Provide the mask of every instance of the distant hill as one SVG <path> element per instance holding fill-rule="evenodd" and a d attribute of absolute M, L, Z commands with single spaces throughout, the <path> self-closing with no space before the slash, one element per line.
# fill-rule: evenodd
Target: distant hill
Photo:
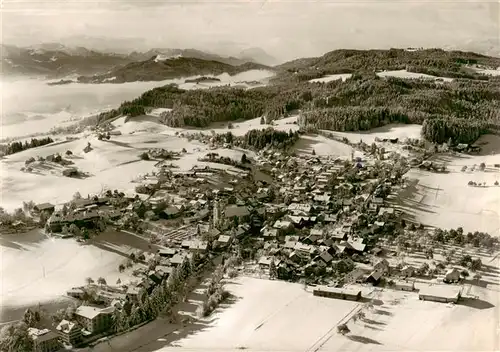
<path fill-rule="evenodd" d="M 277 65 L 278 60 L 270 55 L 262 49 L 255 47 L 251 47 L 253 48 L 248 48 L 241 51 L 237 57 L 243 60 L 251 62 L 255 62 L 271 66 Z"/>
<path fill-rule="evenodd" d="M 333 74 L 361 72 L 373 72 L 385 70 L 401 70 L 405 69 L 409 71 L 453 78 L 474 78 L 478 79 L 485 78 L 470 68 L 470 65 L 481 65 L 495 68 L 500 66 L 500 59 L 471 52 L 455 51 L 447 51 L 440 49 L 401 49 L 379 50 L 358 50 L 343 49 L 331 51 L 319 57 L 295 59 L 275 67 L 285 73 L 293 74 L 294 79 L 304 81 L 321 77 L 328 74 Z"/>
<path fill-rule="evenodd" d="M 156 48 L 143 52 L 134 52 L 127 54 L 119 54 L 107 52 L 101 52 L 81 47 L 72 47 L 57 43 L 45 43 L 23 48 L 10 45 L 1 45 L 2 67 L 2 75 L 9 76 L 18 76 L 22 75 L 35 76 L 41 76 L 51 79 L 74 75 L 81 76 L 79 82 L 102 82 L 113 77 L 118 77 L 113 83 L 147 80 L 160 80 L 170 78 L 182 77 L 186 75 L 211 74 L 237 72 L 259 68 L 269 68 L 259 63 L 253 56 L 265 58 L 265 52 L 254 51 L 242 53 L 242 58 L 222 56 L 195 49 L 182 49 Z M 161 61 L 163 65 L 157 65 L 156 61 Z M 133 72 L 140 69 L 145 72 Z"/>
<path fill-rule="evenodd" d="M 388 50 L 334 50 L 320 57 L 295 60 L 276 67 L 277 75 L 269 84 L 251 89 L 242 89 L 228 86 L 209 89 L 182 89 L 174 84 L 152 89 L 133 100 L 124 102 L 117 108 L 99 115 L 99 121 L 106 121 L 121 115 L 134 117 L 145 114 L 152 108 L 167 108 L 172 110 L 162 116 L 162 122 L 173 127 L 207 127 L 212 123 L 254 118 L 264 116 L 267 122 L 299 112 L 298 126 L 306 130 L 363 131 L 393 123 L 422 124 L 422 137 L 432 142 L 472 143 L 484 133 L 500 133 L 500 80 L 498 76 L 477 72 L 487 67 L 496 68 L 500 66 L 500 59 L 470 52 L 448 51 L 437 49 L 393 49 Z M 220 70 L 242 70 L 242 66 L 232 67 L 222 63 L 184 59 L 173 72 L 213 71 Z M 375 73 L 384 70 L 405 70 L 426 73 L 436 76 L 457 78 L 448 80 L 381 77 Z M 312 78 L 335 73 L 353 73 L 346 80 L 335 80 L 325 83 L 308 81 Z M 175 59 L 163 62 L 169 70 Z M 148 61 L 149 68 L 156 67 Z M 159 64 L 157 70 L 165 70 Z M 136 67 L 132 72 L 141 71 Z"/>
<path fill-rule="evenodd" d="M 58 44 L 49 43 L 27 48 L 20 48 L 15 46 L 5 45 L 1 45 L 2 69 L 2 75 L 9 76 L 29 75 L 32 76 L 44 76 L 48 78 L 54 78 L 63 77 L 74 74 L 79 75 L 87 75 L 105 72 L 116 66 L 130 63 L 131 59 L 121 55 L 101 53 L 81 47 L 75 48 L 71 48 Z"/>
<path fill-rule="evenodd" d="M 82 76 L 78 77 L 78 83 L 119 83 L 139 81 L 156 81 L 200 75 L 218 75 L 224 73 L 232 75 L 242 72 L 254 69 L 271 69 L 268 67 L 260 64 L 252 63 L 246 63 L 235 66 L 230 64 L 212 60 L 206 60 L 197 58 L 180 56 L 171 57 L 158 54 L 143 61 L 133 62 L 110 71 L 104 74 L 89 76 Z"/>
<path fill-rule="evenodd" d="M 195 49 L 181 49 L 159 48 L 155 48 L 145 52 L 132 52 L 128 57 L 133 61 L 143 61 L 147 60 L 152 57 L 158 55 L 166 57 L 176 57 L 181 56 L 187 58 L 192 58 L 210 61 L 216 61 L 235 66 L 243 64 L 249 61 L 252 62 L 256 62 L 253 60 L 245 60 L 234 57 L 226 57 L 211 53 Z"/>

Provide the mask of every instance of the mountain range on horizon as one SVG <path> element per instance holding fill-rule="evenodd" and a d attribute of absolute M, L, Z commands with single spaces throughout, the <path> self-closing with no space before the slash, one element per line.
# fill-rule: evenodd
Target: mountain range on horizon
<path fill-rule="evenodd" d="M 22 75 L 37 76 L 43 76 L 49 78 L 60 78 L 75 75 L 80 76 L 102 74 L 122 66 L 136 62 L 146 61 L 158 55 L 165 58 L 182 56 L 183 57 L 210 61 L 214 61 L 233 66 L 238 66 L 248 63 L 270 66 L 277 64 L 277 60 L 259 48 L 248 48 L 242 51 L 236 56 L 224 56 L 196 49 L 160 48 L 154 48 L 144 52 L 134 51 L 126 53 L 106 52 L 94 50 L 79 46 L 69 46 L 59 43 L 44 43 L 27 47 L 22 47 L 1 44 L 2 70 L 2 76 L 18 76 Z"/>
<path fill-rule="evenodd" d="M 350 72 L 355 68 L 350 65 L 338 67 L 338 60 L 344 62 L 345 55 L 358 55 L 354 52 L 371 52 L 374 58 L 388 50 L 380 49 L 363 50 L 347 49 L 338 49 L 316 57 L 307 57 L 276 64 L 277 60 L 259 48 L 248 48 L 240 51 L 237 56 L 224 56 L 197 49 L 155 48 L 144 51 L 134 51 L 126 53 L 104 52 L 77 46 L 69 46 L 59 43 L 45 43 L 26 47 L 21 47 L 9 45 L 1 45 L 2 69 L 2 76 L 33 76 L 51 79 L 66 78 L 72 76 L 78 80 L 62 80 L 61 84 L 74 82 L 87 83 L 119 83 L 139 81 L 155 81 L 199 75 L 205 75 L 226 73 L 233 74 L 253 69 L 281 70 L 289 68 L 296 63 L 306 62 L 309 70 L 313 69 L 317 62 L 322 68 L 321 72 L 328 73 L 346 70 Z M 471 52 L 445 50 L 452 55 L 445 56 L 439 54 L 441 60 L 454 60 L 453 53 L 466 54 Z M 446 51 L 442 49 L 426 49 L 418 58 L 425 59 L 426 55 L 434 55 L 433 50 Z M 331 53 L 340 52 L 341 56 L 333 55 L 337 59 L 331 60 Z M 318 68 L 315 68 L 313 77 L 319 74 Z M 323 64 L 326 57 L 328 64 Z M 301 67 L 301 73 L 306 67 Z M 393 49 L 400 51 L 404 49 Z"/>

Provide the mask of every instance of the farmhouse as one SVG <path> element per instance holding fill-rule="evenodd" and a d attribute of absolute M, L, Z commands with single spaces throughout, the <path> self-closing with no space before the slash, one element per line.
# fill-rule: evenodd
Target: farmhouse
<path fill-rule="evenodd" d="M 413 280 L 398 280 L 396 281 L 395 282 L 393 288 L 397 290 L 404 291 L 410 291 L 408 292 L 414 291 L 415 287 L 414 282 Z"/>
<path fill-rule="evenodd" d="M 33 210 L 40 213 L 43 212 L 47 212 L 51 214 L 54 212 L 55 208 L 55 206 L 49 203 L 42 203 L 34 206 Z"/>
<path fill-rule="evenodd" d="M 184 260 L 186 256 L 185 254 L 181 254 L 177 253 L 171 258 L 170 263 L 171 265 L 176 267 L 177 266 L 181 265 Z"/>
<path fill-rule="evenodd" d="M 405 265 L 401 270 L 401 275 L 404 277 L 409 277 L 413 276 L 416 270 L 413 266 L 409 265 Z"/>
<path fill-rule="evenodd" d="M 277 266 L 280 264 L 280 260 L 276 260 L 272 257 L 261 257 L 258 263 L 260 268 L 262 269 L 266 269 L 269 268 L 274 259 L 275 262 L 276 267 Z"/>
<path fill-rule="evenodd" d="M 383 273 L 384 273 L 388 272 L 390 268 L 389 263 L 386 259 L 381 259 L 375 263 L 374 268 L 375 270 L 380 271 Z"/>
<path fill-rule="evenodd" d="M 67 295 L 71 297 L 79 299 L 83 299 L 85 296 L 85 291 L 81 288 L 79 288 L 75 287 L 77 288 L 72 288 L 66 292 Z"/>
<path fill-rule="evenodd" d="M 174 218 L 178 216 L 181 212 L 181 210 L 177 207 L 172 205 L 172 206 L 167 207 L 163 212 L 163 216 L 168 219 Z"/>
<path fill-rule="evenodd" d="M 462 287 L 460 286 L 436 285 L 432 285 L 420 290 L 419 295 L 419 299 L 425 301 L 432 301 L 446 303 L 452 302 L 457 303 L 461 295 Z"/>
<path fill-rule="evenodd" d="M 373 286 L 374 286 L 378 285 L 383 274 L 382 271 L 375 270 L 367 277 L 366 282 L 373 284 Z"/>
<path fill-rule="evenodd" d="M 127 300 L 132 301 L 136 301 L 141 291 L 141 288 L 136 286 L 130 286 L 127 288 L 126 295 Z"/>
<path fill-rule="evenodd" d="M 313 294 L 315 296 L 340 299 L 347 300 L 353 300 L 357 301 L 357 300 L 361 299 L 361 291 L 357 289 L 346 287 L 342 288 L 338 288 L 322 286 L 314 287 Z"/>

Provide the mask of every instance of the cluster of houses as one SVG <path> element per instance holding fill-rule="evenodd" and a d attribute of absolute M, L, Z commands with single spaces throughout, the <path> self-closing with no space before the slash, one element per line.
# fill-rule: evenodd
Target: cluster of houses
<path fill-rule="evenodd" d="M 121 309 L 125 301 L 136 299 L 142 290 L 149 292 L 171 274 L 173 269 L 195 253 L 202 254 L 214 251 L 235 251 L 234 244 L 250 238 L 257 249 L 256 263 L 259 268 L 283 280 L 310 279 L 315 283 L 325 283 L 324 277 L 335 273 L 340 262 L 350 258 L 355 265 L 342 271 L 342 280 L 336 285 L 316 287 L 313 293 L 318 296 L 334 298 L 358 300 L 362 298 L 361 291 L 350 288 L 349 283 L 367 282 L 377 286 L 385 276 L 396 277 L 392 288 L 414 292 L 415 284 L 412 277 L 417 270 L 409 265 L 395 270 L 380 255 L 382 250 L 377 247 L 378 236 L 391 232 L 400 222 L 400 213 L 387 202 L 387 195 L 395 188 L 402 186 L 404 180 L 392 172 L 393 163 L 387 162 L 376 165 L 358 158 L 350 160 L 328 160 L 314 156 L 291 156 L 273 152 L 260 154 L 252 161 L 259 169 L 234 172 L 209 167 L 195 168 L 187 172 L 175 172 L 163 163 L 158 164 L 159 171 L 153 176 L 144 179 L 142 183 L 148 190 L 148 197 L 108 194 L 104 197 L 92 197 L 74 200 L 67 209 L 56 211 L 52 204 L 38 204 L 36 210 L 50 215 L 46 226 L 52 232 L 57 233 L 72 225 L 87 228 L 97 227 L 100 221 L 124 226 L 134 216 L 145 232 L 159 237 L 158 250 L 152 253 L 136 254 L 145 265 L 135 271 L 140 280 L 131 285 L 116 287 L 100 284 L 95 291 L 101 307 L 81 306 L 77 309 L 74 320 L 61 320 L 55 331 L 35 334 L 34 340 L 41 345 L 52 346 L 53 339 L 76 345 L 106 333 L 110 329 L 114 309 Z M 86 287 L 68 290 L 68 295 L 80 299 L 86 295 Z M 189 227 L 188 234 L 182 238 L 172 234 L 182 227 Z M 422 292 L 421 299 L 431 300 L 437 290 Z M 51 347 L 44 347 L 39 351 L 52 351 Z"/>
<path fill-rule="evenodd" d="M 112 203 L 113 196 L 109 197 L 96 197 L 76 199 L 70 202 L 64 209 L 56 211 L 53 205 L 46 203 L 38 206 L 44 207 L 42 211 L 49 215 L 45 228 L 52 233 L 62 233 L 64 228 L 68 228 L 72 225 L 82 228 L 94 229 L 98 228 L 100 221 L 110 221 L 120 219 L 123 215 L 123 205 L 129 204 L 136 199 L 132 197 L 119 197 L 121 205 L 117 206 Z"/>
<path fill-rule="evenodd" d="M 144 264 L 133 273 L 138 278 L 128 285 L 97 285 L 93 284 L 83 287 L 76 287 L 67 291 L 68 296 L 84 301 L 91 290 L 95 294 L 92 298 L 92 305 L 82 305 L 77 308 L 71 320 L 63 319 L 50 334 L 45 337 L 43 343 L 49 346 L 57 345 L 54 341 L 58 340 L 60 344 L 76 347 L 90 342 L 107 335 L 112 327 L 113 323 L 113 314 L 116 309 L 122 310 L 127 302 L 137 302 L 142 291 L 149 293 L 171 274 L 174 268 L 182 264 L 184 260 L 199 250 L 205 253 L 202 242 L 191 241 L 184 241 L 181 248 L 166 248 L 158 250 L 157 253 L 135 253 L 135 257 Z M 50 349 L 46 346 L 46 350 L 42 348 L 38 351 L 55 351 L 59 349 Z M 153 267 L 149 264 L 152 260 L 156 263 Z"/>
<path fill-rule="evenodd" d="M 56 326 L 55 330 L 45 329 L 29 328 L 28 332 L 33 341 L 34 352 L 54 352 L 59 351 L 64 347 L 78 346 L 90 338 L 95 339 L 95 337 L 104 336 L 108 330 L 112 327 L 114 307 L 98 308 L 90 306 L 86 306 L 82 305 L 75 310 L 74 317 L 71 321 L 64 319 Z"/>

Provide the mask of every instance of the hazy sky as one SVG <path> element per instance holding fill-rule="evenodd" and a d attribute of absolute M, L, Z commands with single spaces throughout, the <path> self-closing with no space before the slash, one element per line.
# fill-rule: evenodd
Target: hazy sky
<path fill-rule="evenodd" d="M 303 1 L 214 1 L 80 0 L 38 1 L 4 0 L 2 15 L 2 34 L 4 43 L 26 45 L 55 41 L 110 49 L 144 50 L 153 47 L 170 47 L 210 49 L 228 54 L 246 47 L 258 46 L 281 60 L 302 56 L 314 56 L 336 48 L 378 48 L 415 46 L 457 48 L 479 50 L 500 56 L 500 14 L 498 1 L 483 2 L 459 0 L 451 1 L 399 0 Z"/>

